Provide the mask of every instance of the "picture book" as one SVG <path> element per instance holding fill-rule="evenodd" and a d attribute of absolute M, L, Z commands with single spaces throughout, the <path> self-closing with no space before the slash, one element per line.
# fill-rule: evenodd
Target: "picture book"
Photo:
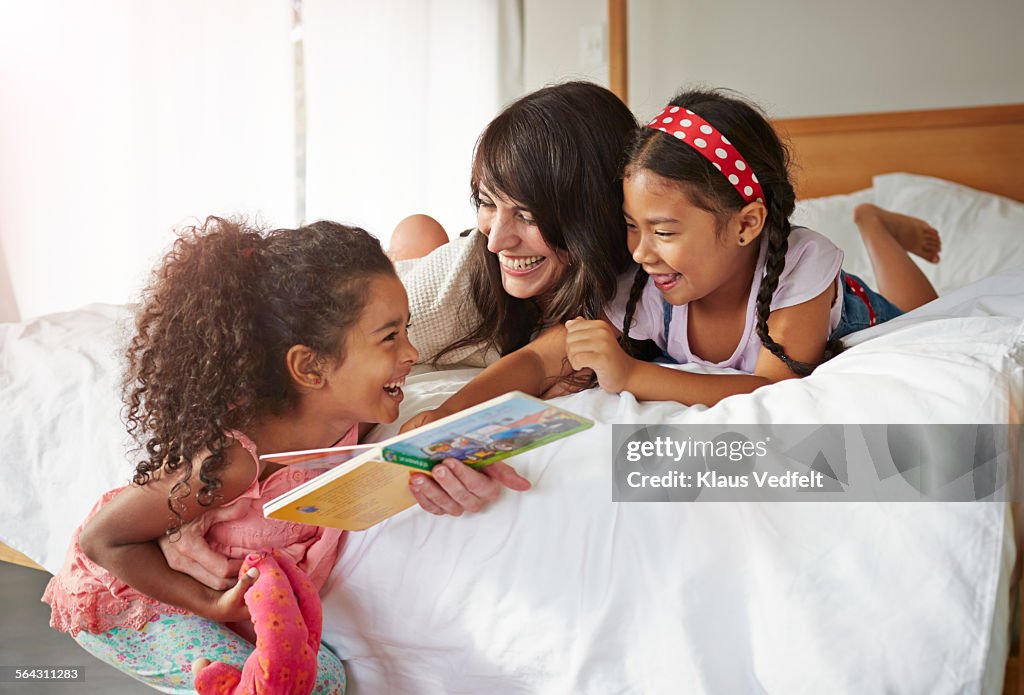
<path fill-rule="evenodd" d="M 264 505 L 264 515 L 268 518 L 353 530 L 363 530 L 415 504 L 408 487 L 408 478 L 412 471 L 427 473 L 444 458 L 453 457 L 477 469 L 590 428 L 593 421 L 520 392 L 512 392 L 377 444 L 351 446 L 263 455 L 260 459 L 284 465 L 296 465 L 325 472 Z"/>

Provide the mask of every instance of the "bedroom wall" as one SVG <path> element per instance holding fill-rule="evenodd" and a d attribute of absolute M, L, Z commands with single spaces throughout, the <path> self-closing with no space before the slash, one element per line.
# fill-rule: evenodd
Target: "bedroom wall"
<path fill-rule="evenodd" d="M 735 88 L 763 104 L 774 117 L 788 117 L 1024 102 L 1024 79 L 1019 71 L 1024 62 L 1024 44 L 1018 37 L 1024 22 L 1024 4 L 1018 0 L 911 0 L 901 3 L 873 0 L 820 3 L 794 0 L 760 3 L 732 0 L 704 3 L 693 0 L 629 0 L 629 104 L 641 118 L 658 110 L 681 85 L 698 82 Z M 525 82 L 528 90 L 570 74 L 596 75 L 602 84 L 607 84 L 607 62 L 597 68 L 578 64 L 577 38 L 579 28 L 595 21 L 606 21 L 606 0 L 575 0 L 562 4 L 526 0 Z"/>
<path fill-rule="evenodd" d="M 607 49 L 598 60 L 588 60 L 580 51 L 580 34 L 590 27 L 599 26 L 603 28 L 607 38 L 607 5 L 605 0 L 565 0 L 561 2 L 550 2 L 543 0 L 523 0 L 523 24 L 524 28 L 523 51 L 523 71 L 524 93 L 537 89 L 552 81 L 560 81 L 573 78 L 590 80 L 607 86 L 608 82 Z"/>

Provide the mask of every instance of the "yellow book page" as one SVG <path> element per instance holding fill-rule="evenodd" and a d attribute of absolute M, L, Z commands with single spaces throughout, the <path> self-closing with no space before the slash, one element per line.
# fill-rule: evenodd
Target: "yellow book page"
<path fill-rule="evenodd" d="M 281 508 L 267 514 L 267 518 L 352 530 L 363 530 L 415 504 L 415 500 L 408 489 L 408 481 L 411 470 L 407 467 L 378 460 L 370 460 L 326 485 L 312 491 Z"/>

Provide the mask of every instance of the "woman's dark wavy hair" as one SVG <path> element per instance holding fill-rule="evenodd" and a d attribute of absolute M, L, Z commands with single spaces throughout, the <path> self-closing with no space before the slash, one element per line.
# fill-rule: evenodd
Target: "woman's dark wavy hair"
<path fill-rule="evenodd" d="M 136 332 L 127 349 L 127 368 L 123 383 L 126 425 L 144 453 L 132 480 L 140 486 L 161 475 L 177 477 L 167 502 L 175 520 L 168 532 L 180 529 L 180 500 L 194 494 L 200 505 L 211 505 L 218 493 L 229 429 L 244 429 L 263 414 L 286 412 L 298 399 L 285 365 L 285 353 L 297 343 L 313 349 L 325 365 L 343 359 L 346 332 L 356 323 L 367 301 L 367 280 L 371 275 L 395 273 L 377 239 L 361 229 L 321 221 L 297 229 L 258 230 L 241 221 L 209 217 L 200 225 L 184 230 L 153 274 L 135 319 Z M 200 456 L 200 490 L 192 491 L 193 461 Z"/>
<path fill-rule="evenodd" d="M 618 97 L 603 87 L 587 82 L 569 82 L 542 88 L 511 103 L 486 127 L 476 143 L 471 176 L 472 201 L 479 207 L 481 186 L 494 194 L 512 199 L 529 210 L 548 246 L 568 257 L 568 270 L 558 286 L 541 298 L 517 299 L 504 292 L 497 256 L 486 249 L 487 238 L 477 234 L 470 262 L 470 300 L 482 320 L 469 334 L 442 349 L 433 359 L 463 347 L 482 344 L 496 348 L 503 356 L 525 345 L 536 331 L 578 316 L 595 320 L 616 291 L 616 278 L 632 264 L 625 241 L 621 179 L 623 150 L 638 126 L 634 116 Z"/>
<path fill-rule="evenodd" d="M 737 95 L 725 90 L 694 90 L 684 92 L 672 99 L 669 104 L 689 109 L 703 118 L 731 141 L 754 171 L 765 194 L 767 217 L 763 231 L 768 243 L 765 272 L 756 299 L 756 332 L 763 345 L 798 375 L 808 375 L 817 366 L 789 358 L 783 345 L 772 339 L 767 326 L 771 302 L 784 266 L 791 226 L 789 220 L 795 206 L 795 195 L 790 176 L 790 156 L 787 148 L 760 110 Z M 681 184 L 694 205 L 715 215 L 722 230 L 727 219 L 745 206 L 744 200 L 723 175 L 705 158 L 689 146 L 658 130 L 645 127 L 638 131 L 627 151 L 626 177 L 643 169 Z M 627 305 L 621 333 L 625 344 L 640 295 L 649 277 L 638 267 Z M 840 341 L 829 341 L 822 362 L 841 350 Z"/>

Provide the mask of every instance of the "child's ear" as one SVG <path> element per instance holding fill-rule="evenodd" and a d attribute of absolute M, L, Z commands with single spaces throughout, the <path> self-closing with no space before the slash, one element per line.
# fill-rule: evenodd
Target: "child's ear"
<path fill-rule="evenodd" d="M 767 209 L 762 202 L 755 201 L 748 204 L 738 212 L 734 218 L 736 225 L 736 243 L 742 246 L 748 245 L 758 238 L 764 227 L 767 217 Z"/>
<path fill-rule="evenodd" d="M 285 359 L 286 367 L 291 378 L 298 386 L 309 388 L 319 388 L 324 382 L 321 370 L 322 365 L 318 355 L 315 351 L 304 345 L 293 345 L 286 354 Z"/>

